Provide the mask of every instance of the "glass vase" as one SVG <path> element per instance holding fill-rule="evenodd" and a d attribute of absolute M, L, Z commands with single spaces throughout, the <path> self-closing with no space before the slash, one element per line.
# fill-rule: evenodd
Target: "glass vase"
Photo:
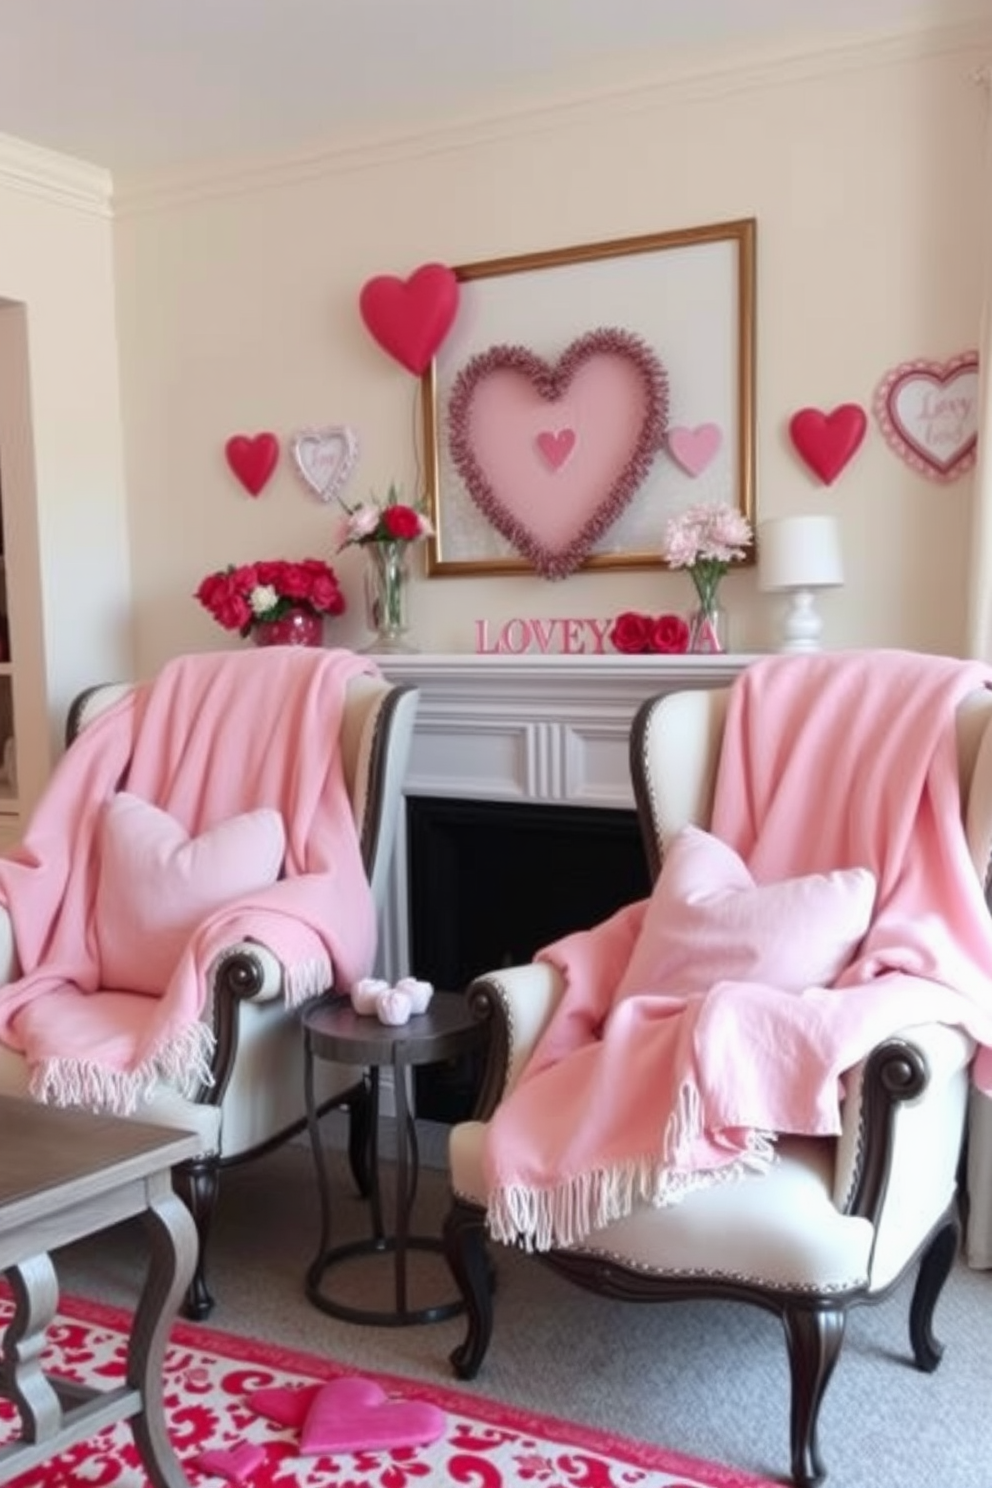
<path fill-rule="evenodd" d="M 378 540 L 364 544 L 365 562 L 364 582 L 368 628 L 373 632 L 373 641 L 362 650 L 369 653 L 414 653 L 417 648 L 408 640 L 409 620 L 409 543 L 404 541 Z"/>
<path fill-rule="evenodd" d="M 284 645 L 319 647 L 323 642 L 323 617 L 314 611 L 303 607 L 288 608 L 278 619 L 256 622 L 250 634 L 255 645 L 261 647 Z"/>
<path fill-rule="evenodd" d="M 700 603 L 691 613 L 688 618 L 689 631 L 688 652 L 695 654 L 722 654 L 728 650 L 728 622 L 727 611 L 714 599 L 704 604 Z"/>

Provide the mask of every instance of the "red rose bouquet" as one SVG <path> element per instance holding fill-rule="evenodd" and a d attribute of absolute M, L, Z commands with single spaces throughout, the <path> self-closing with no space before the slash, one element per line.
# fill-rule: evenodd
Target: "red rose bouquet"
<path fill-rule="evenodd" d="M 242 636 L 248 636 L 255 626 L 280 619 L 291 609 L 302 609 L 318 616 L 342 614 L 346 607 L 345 598 L 332 568 L 322 560 L 310 558 L 296 562 L 283 560 L 265 561 L 237 566 L 231 565 L 206 577 L 195 592 L 195 596 L 224 629 L 239 631 Z"/>

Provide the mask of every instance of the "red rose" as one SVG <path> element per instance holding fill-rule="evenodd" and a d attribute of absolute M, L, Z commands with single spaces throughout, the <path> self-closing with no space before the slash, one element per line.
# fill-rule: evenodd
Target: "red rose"
<path fill-rule="evenodd" d="M 311 576 L 301 564 L 287 562 L 279 565 L 280 571 L 278 577 L 270 581 L 279 594 L 290 600 L 308 600 L 311 596 Z"/>
<path fill-rule="evenodd" d="M 635 612 L 624 612 L 617 616 L 609 634 L 609 638 L 615 650 L 625 654 L 636 654 L 648 652 L 651 648 L 653 622 L 649 616 Z"/>
<path fill-rule="evenodd" d="M 651 648 L 655 653 L 678 654 L 687 652 L 689 641 L 689 626 L 683 618 L 674 614 L 662 614 L 654 621 L 651 634 Z"/>
<path fill-rule="evenodd" d="M 383 508 L 382 523 L 391 538 L 399 540 L 414 540 L 420 536 L 421 528 L 419 515 L 414 509 L 406 505 L 398 504 Z"/>
<path fill-rule="evenodd" d="M 345 611 L 345 598 L 333 574 L 329 572 L 313 575 L 310 583 L 309 600 L 314 608 L 331 615 L 338 615 Z"/>
<path fill-rule="evenodd" d="M 239 630 L 250 622 L 252 616 L 250 608 L 240 590 L 236 571 L 214 574 L 203 580 L 196 592 L 196 597 L 218 622 L 221 626 L 230 630 Z"/>

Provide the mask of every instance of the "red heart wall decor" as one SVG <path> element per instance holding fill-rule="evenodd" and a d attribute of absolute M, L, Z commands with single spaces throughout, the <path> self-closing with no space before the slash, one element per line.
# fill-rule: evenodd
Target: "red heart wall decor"
<path fill-rule="evenodd" d="M 794 446 L 806 465 L 826 484 L 831 484 L 847 465 L 862 443 L 867 425 L 867 417 L 861 405 L 851 403 L 840 405 L 828 414 L 811 407 L 798 410 L 790 420 L 789 431 Z"/>
<path fill-rule="evenodd" d="M 405 280 L 389 275 L 376 276 L 368 281 L 361 290 L 359 302 L 361 316 L 369 332 L 382 348 L 411 372 L 419 376 L 425 372 L 453 323 L 459 303 L 459 283 L 452 269 L 437 263 L 429 263 L 418 268 Z"/>
<path fill-rule="evenodd" d="M 944 363 L 923 359 L 905 362 L 887 373 L 877 388 L 872 408 L 887 444 L 907 465 L 934 480 L 945 482 L 955 479 L 974 465 L 977 453 L 979 366 L 976 352 L 966 352 Z"/>
<path fill-rule="evenodd" d="M 272 432 L 263 432 L 252 436 L 241 434 L 230 436 L 225 445 L 225 453 L 228 465 L 247 492 L 254 497 L 259 495 L 267 483 L 278 461 L 280 449 L 278 437 Z"/>
<path fill-rule="evenodd" d="M 449 401 L 449 452 L 473 502 L 490 524 L 547 579 L 560 579 L 579 567 L 602 536 L 623 512 L 645 479 L 665 435 L 668 405 L 667 373 L 651 348 L 638 337 L 622 329 L 605 328 L 587 333 L 569 345 L 557 363 L 550 364 L 525 347 L 498 345 L 470 359 L 455 379 Z"/>

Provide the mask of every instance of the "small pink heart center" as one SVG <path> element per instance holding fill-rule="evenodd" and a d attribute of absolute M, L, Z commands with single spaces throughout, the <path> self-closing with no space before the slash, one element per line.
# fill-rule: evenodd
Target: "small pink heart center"
<path fill-rule="evenodd" d="M 554 471 L 559 470 L 573 451 L 576 440 L 575 431 L 569 427 L 556 432 L 544 430 L 539 433 L 536 440 L 537 446 L 548 465 Z"/>

